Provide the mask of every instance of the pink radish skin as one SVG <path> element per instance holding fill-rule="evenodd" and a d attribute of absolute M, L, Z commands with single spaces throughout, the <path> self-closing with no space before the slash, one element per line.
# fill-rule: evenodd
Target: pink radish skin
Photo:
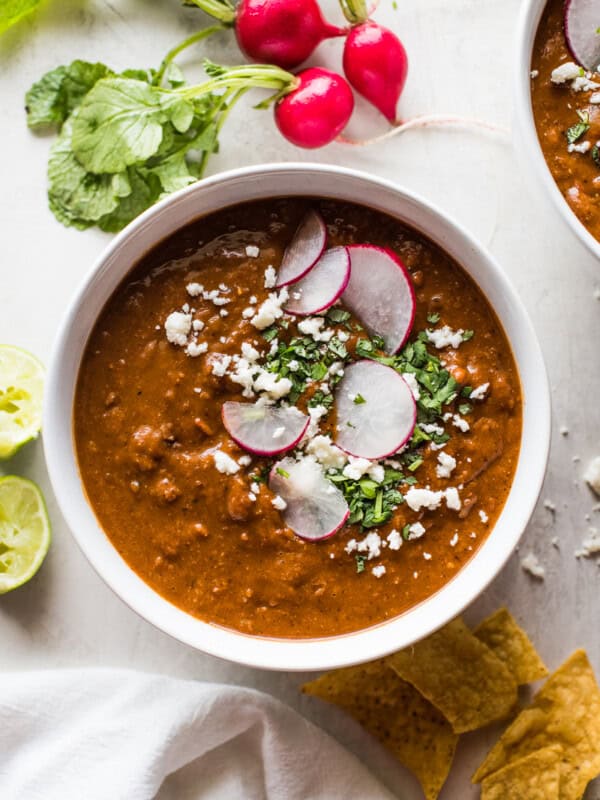
<path fill-rule="evenodd" d="M 301 222 L 296 231 L 292 240 L 285 250 L 278 272 L 276 287 L 279 288 L 294 283 L 304 277 L 317 262 L 324 250 L 327 242 L 327 230 L 324 222 L 319 213 L 311 209 Z"/>
<path fill-rule="evenodd" d="M 241 447 L 254 455 L 263 456 L 274 456 L 287 451 L 296 446 L 304 435 L 310 422 L 309 417 L 293 407 L 279 407 L 229 401 L 222 405 L 222 421 L 231 438 Z M 280 428 L 284 429 L 281 436 L 273 436 Z"/>
<path fill-rule="evenodd" d="M 600 36 L 597 31 L 600 21 L 600 9 L 598 5 L 598 0 L 567 0 L 564 11 L 564 21 L 565 35 L 568 47 L 576 61 L 588 71 L 598 71 L 600 63 Z"/>
<path fill-rule="evenodd" d="M 298 73 L 299 86 L 279 100 L 275 106 L 274 114 L 277 126 L 284 137 L 297 146 L 309 149 L 322 147 L 330 143 L 342 132 L 350 118 L 354 107 L 354 98 L 349 85 L 339 74 L 320 68 L 310 68 Z"/>
<path fill-rule="evenodd" d="M 328 480 L 319 464 L 314 459 L 306 458 L 296 461 L 292 458 L 286 458 L 274 465 L 269 475 L 269 488 L 286 502 L 286 508 L 281 512 L 285 523 L 297 536 L 308 541 L 321 541 L 332 537 L 348 520 L 350 511 L 342 492 Z"/>
<path fill-rule="evenodd" d="M 341 301 L 357 315 L 360 321 L 371 334 L 377 334 L 384 339 L 386 352 L 397 353 L 407 340 L 413 325 L 416 311 L 416 299 L 411 277 L 403 263 L 393 251 L 371 245 L 352 245 L 347 248 L 350 255 L 351 267 L 350 279 Z"/>
<path fill-rule="evenodd" d="M 406 82 L 408 71 L 408 59 L 404 46 L 393 32 L 372 21 L 367 21 L 352 28 L 345 42 L 343 56 L 343 67 L 345 75 L 353 88 L 373 105 L 393 124 L 396 120 L 396 112 L 397 104 Z"/>
<path fill-rule="evenodd" d="M 410 387 L 398 372 L 392 368 L 374 361 L 364 360 L 356 362 L 345 368 L 344 376 L 336 388 L 335 398 L 338 430 L 334 441 L 337 445 L 351 455 L 372 460 L 378 460 L 393 455 L 411 438 L 416 424 L 417 414 L 416 403 Z M 364 402 L 355 403 L 354 399 L 359 395 Z"/>
<path fill-rule="evenodd" d="M 321 257 L 304 278 L 288 287 L 289 297 L 284 307 L 286 313 L 301 316 L 317 314 L 331 307 L 343 294 L 348 284 L 350 277 L 350 259 L 347 247 L 337 247 L 325 251 Z"/>
<path fill-rule="evenodd" d="M 294 68 L 306 60 L 320 43 L 326 39 L 345 35 L 345 31 L 326 22 L 321 13 L 318 3 L 314 0 L 241 0 L 236 10 L 235 30 L 238 43 L 242 51 L 252 60 L 276 65 L 286 69 Z"/>

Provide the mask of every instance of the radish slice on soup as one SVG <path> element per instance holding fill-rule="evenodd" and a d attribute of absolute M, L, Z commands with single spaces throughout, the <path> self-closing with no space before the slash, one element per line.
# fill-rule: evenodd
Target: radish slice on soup
<path fill-rule="evenodd" d="M 336 247 L 324 252 L 317 262 L 303 278 L 289 287 L 289 297 L 284 308 L 285 312 L 297 315 L 311 315 L 326 310 L 338 300 L 346 288 L 350 277 L 350 259 L 347 247 Z"/>
<path fill-rule="evenodd" d="M 386 352 L 395 353 L 400 349 L 408 337 L 414 321 L 416 305 L 414 292 L 410 276 L 400 259 L 391 251 L 371 245 L 354 245 L 347 248 L 350 254 L 351 270 L 350 278 L 341 301 L 354 313 L 371 334 L 377 334 L 384 339 Z"/>
<path fill-rule="evenodd" d="M 232 439 L 241 447 L 256 455 L 265 456 L 272 456 L 286 451 L 298 444 L 308 427 L 309 417 L 294 407 L 280 407 L 258 404 L 229 401 L 222 405 L 222 417 L 224 425 Z"/>
<path fill-rule="evenodd" d="M 285 458 L 274 465 L 269 475 L 269 488 L 285 502 L 286 506 L 282 511 L 284 521 L 298 536 L 306 540 L 317 541 L 328 538 L 337 532 L 348 519 L 350 511 L 342 492 L 326 478 L 322 468 L 313 458 L 306 457 L 297 462 L 291 458 Z"/>
<path fill-rule="evenodd" d="M 600 35 L 598 31 L 600 24 L 600 8 L 597 0 L 567 0 L 565 7 L 564 24 L 567 43 L 574 57 L 587 71 L 600 71 Z"/>
<path fill-rule="evenodd" d="M 335 392 L 337 424 L 336 444 L 351 455 L 374 460 L 390 456 L 405 444 L 412 435 L 416 422 L 416 404 L 411 390 L 401 375 L 392 368 L 373 361 L 363 360 L 346 367 L 343 378 L 338 385 Z"/>
<path fill-rule="evenodd" d="M 303 219 L 296 231 L 292 240 L 285 251 L 278 271 L 276 287 L 281 287 L 296 282 L 306 275 L 316 263 L 325 249 L 327 238 L 327 232 L 325 224 L 321 216 L 315 210 L 310 210 Z"/>

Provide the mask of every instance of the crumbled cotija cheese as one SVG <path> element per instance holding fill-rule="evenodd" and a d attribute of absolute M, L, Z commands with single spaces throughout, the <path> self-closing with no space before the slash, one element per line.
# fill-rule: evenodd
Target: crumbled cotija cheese
<path fill-rule="evenodd" d="M 192 318 L 190 314 L 186 314 L 182 312 L 174 311 L 167 318 L 164 325 L 167 338 L 169 342 L 182 347 L 187 344 L 187 338 L 190 332 L 192 325 Z"/>
<path fill-rule="evenodd" d="M 267 299 L 262 303 L 257 312 L 251 319 L 251 324 L 258 329 L 262 330 L 270 326 L 276 320 L 283 316 L 283 312 L 282 307 L 287 300 L 289 295 L 287 290 L 284 286 L 279 293 L 271 293 Z"/>
<path fill-rule="evenodd" d="M 388 546 L 390 550 L 396 551 L 400 549 L 403 543 L 402 537 L 400 533 L 394 529 L 388 534 L 387 539 Z"/>
<path fill-rule="evenodd" d="M 381 577 L 386 573 L 386 567 L 383 565 L 378 565 L 372 568 L 372 573 L 376 578 L 380 578 Z"/>
<path fill-rule="evenodd" d="M 573 62 L 566 62 L 553 70 L 551 74 L 551 81 L 556 84 L 561 84 L 573 80 L 578 77 L 582 77 L 584 74 L 583 68 Z"/>
<path fill-rule="evenodd" d="M 245 249 L 246 256 L 252 258 L 256 258 L 259 256 L 260 252 L 259 248 L 257 246 L 253 245 L 247 245 Z"/>
<path fill-rule="evenodd" d="M 445 452 L 440 452 L 438 455 L 438 463 L 436 467 L 436 473 L 439 478 L 449 478 L 457 463 L 455 458 Z"/>
<path fill-rule="evenodd" d="M 314 456 L 326 469 L 340 469 L 346 464 L 347 456 L 342 450 L 332 443 L 330 436 L 326 435 L 317 435 L 308 442 L 306 449 L 307 453 Z"/>
<path fill-rule="evenodd" d="M 274 508 L 281 511 L 285 510 L 287 507 L 287 503 L 281 496 L 277 495 L 271 501 Z"/>
<path fill-rule="evenodd" d="M 531 552 L 521 560 L 521 565 L 522 569 L 534 577 L 540 580 L 544 580 L 545 576 L 545 570 L 533 552 Z"/>
<path fill-rule="evenodd" d="M 589 463 L 584 475 L 584 479 L 595 493 L 600 496 L 600 456 L 596 457 Z"/>
<path fill-rule="evenodd" d="M 479 510 L 478 514 L 482 523 L 487 523 L 489 518 L 486 512 L 482 510 Z"/>
<path fill-rule="evenodd" d="M 329 342 L 334 334 L 334 330 L 327 330 L 322 332 L 322 329 L 325 324 L 325 320 L 321 317 L 309 317 L 300 321 L 298 325 L 299 332 L 311 337 L 316 341 Z"/>
<path fill-rule="evenodd" d="M 600 553 L 600 531 L 595 528 L 590 528 L 588 531 L 588 536 L 582 541 L 581 548 L 575 551 L 575 558 L 585 557 L 588 558 L 599 553 Z"/>
<path fill-rule="evenodd" d="M 417 401 L 420 399 L 420 391 L 418 383 L 416 378 L 413 373 L 405 372 L 406 373 L 401 373 L 402 377 L 405 381 L 409 387 L 413 396 L 414 400 Z"/>
<path fill-rule="evenodd" d="M 205 342 L 196 343 L 198 342 L 190 342 L 186 347 L 185 351 L 188 356 L 193 357 L 197 357 L 207 352 L 208 348 L 208 344 Z"/>
<path fill-rule="evenodd" d="M 292 382 L 287 378 L 281 378 L 277 375 L 263 370 L 254 381 L 254 390 L 261 392 L 265 392 L 271 399 L 276 400 L 288 395 L 292 388 Z"/>
<path fill-rule="evenodd" d="M 409 541 L 417 539 L 421 537 L 425 534 L 426 530 L 424 526 L 419 522 L 411 524 L 408 528 L 408 535 L 407 537 Z"/>
<path fill-rule="evenodd" d="M 469 399 L 476 400 L 483 400 L 490 386 L 489 382 L 486 382 L 472 390 L 470 396 L 469 394 Z"/>
<path fill-rule="evenodd" d="M 264 275 L 264 287 L 268 289 L 275 287 L 276 281 L 276 271 L 272 265 L 269 265 L 266 269 Z"/>
<path fill-rule="evenodd" d="M 457 349 L 463 341 L 464 330 L 460 329 L 454 332 L 449 326 L 446 325 L 440 328 L 432 330 L 428 329 L 426 332 L 428 338 L 438 350 L 450 346 Z"/>
<path fill-rule="evenodd" d="M 213 453 L 214 462 L 217 469 L 220 473 L 231 475 L 236 473 L 240 468 L 239 464 L 227 454 L 220 450 L 215 450 Z"/>

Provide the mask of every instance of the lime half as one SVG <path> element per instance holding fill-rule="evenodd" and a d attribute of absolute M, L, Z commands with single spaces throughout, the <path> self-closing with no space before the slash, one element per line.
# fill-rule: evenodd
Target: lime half
<path fill-rule="evenodd" d="M 15 476 L 0 477 L 0 594 L 4 594 L 24 584 L 37 572 L 45 557 L 51 541 L 51 530 L 43 495 L 37 486 L 31 481 Z"/>
<path fill-rule="evenodd" d="M 0 345 L 0 459 L 8 459 L 25 443 L 38 435 L 41 425 L 44 375 L 44 367 L 35 357 L 26 351 L 16 347 L 7 345 Z"/>

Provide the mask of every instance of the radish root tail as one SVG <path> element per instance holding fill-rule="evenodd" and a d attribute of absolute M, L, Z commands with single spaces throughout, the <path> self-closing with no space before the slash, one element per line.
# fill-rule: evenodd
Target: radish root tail
<path fill-rule="evenodd" d="M 430 114 L 428 115 L 421 115 L 397 124 L 385 133 L 368 139 L 360 140 L 353 139 L 343 136 L 338 136 L 337 141 L 341 143 L 356 146 L 365 146 L 380 143 L 411 130 L 422 128 L 439 127 L 460 127 L 477 131 L 484 131 L 508 139 L 510 135 L 510 129 L 474 118 L 452 115 Z"/>

